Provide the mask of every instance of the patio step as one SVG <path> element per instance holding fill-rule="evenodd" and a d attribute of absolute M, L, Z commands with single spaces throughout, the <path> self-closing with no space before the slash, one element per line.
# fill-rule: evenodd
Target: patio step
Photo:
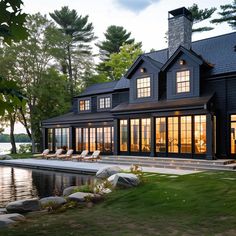
<path fill-rule="evenodd" d="M 195 160 L 183 159 L 177 158 L 179 159 L 169 158 L 160 158 L 140 157 L 136 157 L 110 156 L 104 157 L 103 155 L 102 160 L 98 161 L 101 163 L 107 164 L 122 165 L 131 165 L 135 164 L 146 167 L 165 168 L 181 169 L 196 170 L 232 170 L 230 171 L 236 170 L 236 162 L 233 160 L 213 160 L 215 161 L 207 160 Z"/>

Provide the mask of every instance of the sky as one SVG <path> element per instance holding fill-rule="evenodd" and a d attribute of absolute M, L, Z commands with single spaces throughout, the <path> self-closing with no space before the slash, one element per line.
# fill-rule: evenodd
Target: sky
<path fill-rule="evenodd" d="M 142 42 L 144 51 L 147 52 L 152 49 L 159 50 L 167 47 L 165 40 L 165 32 L 167 31 L 168 21 L 168 11 L 170 11 L 183 6 L 187 7 L 192 6 L 195 2 L 201 9 L 204 8 L 217 7 L 219 10 L 219 6 L 232 2 L 232 0 L 194 0 L 196 1 L 188 0 L 183 0 L 179 1 L 173 0 L 85 0 L 42 0 L 38 1 L 34 0 L 23 0 L 24 4 L 23 11 L 30 14 L 39 12 L 42 14 L 46 14 L 50 19 L 49 13 L 55 10 L 60 10 L 62 6 L 67 6 L 71 9 L 75 9 L 81 16 L 89 15 L 89 22 L 93 22 L 95 35 L 98 37 L 97 41 L 104 40 L 104 33 L 109 25 L 115 25 L 122 26 L 130 32 L 132 37 L 138 42 Z M 214 25 L 215 29 L 211 31 L 202 33 L 197 33 L 193 35 L 193 41 L 231 32 L 231 28 L 225 23 L 217 25 Z M 24 128 L 18 124 L 16 126 L 16 133 L 24 132 Z M 208 21 L 203 22 L 196 26 L 204 26 L 208 25 Z M 94 46 L 94 52 L 96 53 L 98 49 Z M 5 129 L 5 133 L 9 133 L 9 129 Z M 217 13 L 214 13 L 213 18 L 217 17 Z"/>

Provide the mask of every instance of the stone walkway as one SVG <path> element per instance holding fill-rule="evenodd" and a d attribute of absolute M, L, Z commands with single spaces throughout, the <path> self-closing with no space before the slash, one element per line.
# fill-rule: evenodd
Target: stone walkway
<path fill-rule="evenodd" d="M 92 174 L 96 173 L 101 167 L 115 166 L 111 164 L 105 164 L 93 162 L 82 162 L 72 161 L 54 160 L 32 159 L 34 158 L 31 159 L 4 160 L 0 161 L 0 165 L 13 166 L 15 167 L 30 168 L 59 171 L 75 173 L 85 173 Z M 143 171 L 146 172 L 156 173 L 178 175 L 183 175 L 197 173 L 200 171 L 189 170 L 173 169 L 165 168 L 161 168 L 143 167 Z M 125 170 L 129 170 L 130 166 L 126 165 L 117 165 L 121 168 Z"/>

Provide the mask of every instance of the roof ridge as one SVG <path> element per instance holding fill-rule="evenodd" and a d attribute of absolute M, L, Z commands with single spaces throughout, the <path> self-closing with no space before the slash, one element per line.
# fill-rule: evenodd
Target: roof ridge
<path fill-rule="evenodd" d="M 192 42 L 192 43 L 196 43 L 201 41 L 208 40 L 220 37 L 227 36 L 227 35 L 236 34 L 236 32 L 231 32 L 229 33 L 223 34 L 210 37 L 202 39 L 197 40 Z M 158 50 L 147 52 L 141 55 L 146 55 L 154 53 L 163 51 L 168 50 L 168 47 Z"/>

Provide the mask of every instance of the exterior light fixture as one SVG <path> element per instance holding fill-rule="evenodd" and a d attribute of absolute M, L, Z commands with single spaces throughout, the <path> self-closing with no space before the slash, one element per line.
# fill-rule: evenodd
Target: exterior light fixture
<path fill-rule="evenodd" d="M 144 68 L 140 68 L 140 72 L 143 73 L 147 70 Z"/>
<path fill-rule="evenodd" d="M 180 61 L 179 59 L 179 64 L 182 65 L 186 64 L 185 63 L 185 60 L 181 59 Z"/>

